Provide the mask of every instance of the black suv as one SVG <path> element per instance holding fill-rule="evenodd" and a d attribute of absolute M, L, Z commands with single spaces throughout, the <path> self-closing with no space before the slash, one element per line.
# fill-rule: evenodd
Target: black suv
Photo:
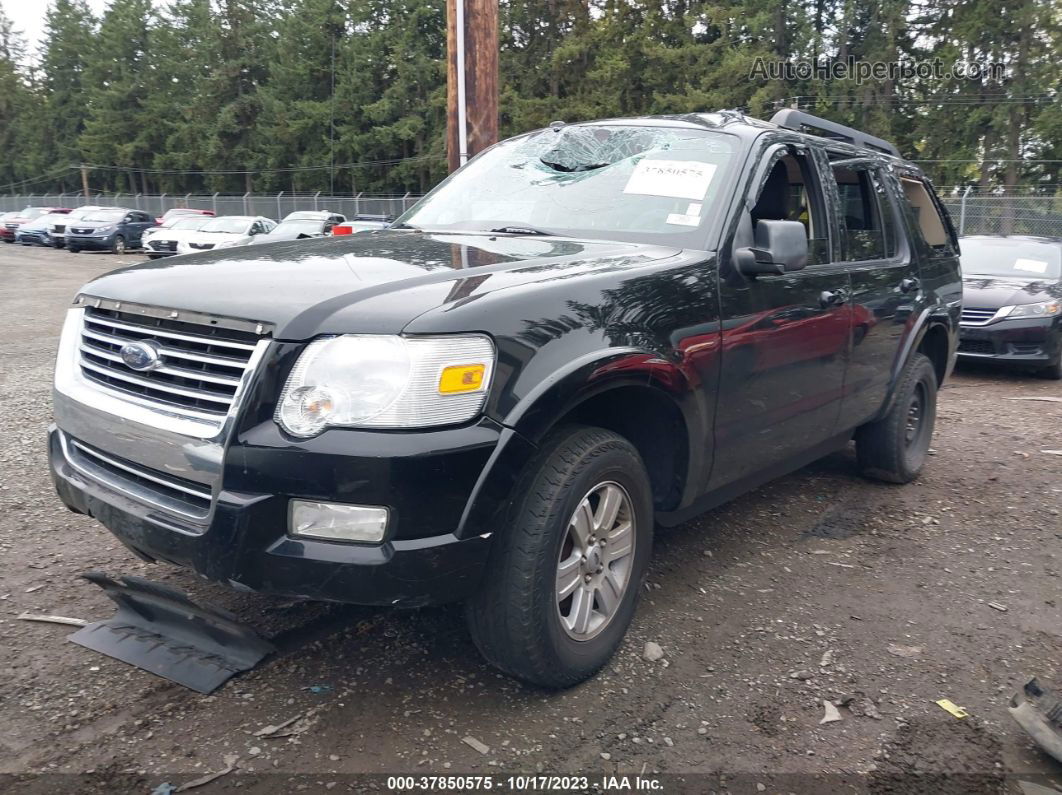
<path fill-rule="evenodd" d="M 959 358 L 966 360 L 986 360 L 995 363 L 1034 369 L 1050 379 L 1062 379 L 1062 239 L 1026 236 L 970 236 L 961 238 L 964 287 L 964 304 L 960 329 Z"/>
<path fill-rule="evenodd" d="M 883 140 L 788 110 L 767 123 L 730 112 L 560 125 L 507 140 L 478 155 L 384 231 L 203 253 L 123 269 L 87 284 L 68 312 L 57 362 L 49 459 L 57 488 L 67 506 L 96 517 L 139 556 L 181 565 L 236 588 L 318 600 L 406 606 L 465 599 L 473 639 L 489 660 L 524 680 L 553 688 L 573 685 L 605 664 L 626 632 L 650 557 L 654 524 L 672 525 L 855 441 L 860 468 L 872 477 L 900 484 L 915 478 L 925 461 L 934 424 L 937 390 L 953 366 L 961 307 L 958 245 L 949 220 L 923 175 Z"/>

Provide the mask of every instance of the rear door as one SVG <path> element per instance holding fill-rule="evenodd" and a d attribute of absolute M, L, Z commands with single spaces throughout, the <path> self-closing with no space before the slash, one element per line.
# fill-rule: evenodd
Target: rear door
<path fill-rule="evenodd" d="M 724 253 L 747 244 L 758 220 L 798 220 L 805 224 L 809 241 L 809 264 L 801 271 L 745 278 L 727 261 L 720 263 L 720 298 L 722 331 L 721 379 L 716 421 L 716 461 L 710 485 L 715 489 L 801 456 L 829 441 L 836 433 L 848 355 L 851 319 L 848 303 L 849 281 L 847 269 L 831 262 L 830 225 L 820 175 L 809 149 L 793 142 L 769 149 L 759 166 L 749 202 Z"/>
<path fill-rule="evenodd" d="M 855 158 L 842 152 L 827 152 L 829 176 L 827 184 L 838 230 L 838 261 L 847 271 L 851 281 L 852 351 L 846 378 L 845 397 L 840 422 L 841 429 L 854 428 L 874 417 L 884 404 L 897 358 L 902 355 L 903 343 L 913 327 L 922 293 L 916 255 L 904 235 L 894 180 L 881 162 L 871 158 Z"/>

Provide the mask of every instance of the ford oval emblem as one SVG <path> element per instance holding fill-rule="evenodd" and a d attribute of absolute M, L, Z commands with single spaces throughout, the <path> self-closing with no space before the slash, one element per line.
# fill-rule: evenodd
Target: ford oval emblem
<path fill-rule="evenodd" d="M 120 356 L 124 364 L 134 371 L 143 372 L 155 369 L 162 364 L 159 351 L 155 344 L 150 341 L 138 341 L 125 344 L 120 351 Z"/>

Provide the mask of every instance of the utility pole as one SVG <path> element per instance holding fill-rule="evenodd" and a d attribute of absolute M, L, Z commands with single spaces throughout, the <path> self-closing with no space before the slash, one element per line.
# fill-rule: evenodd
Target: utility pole
<path fill-rule="evenodd" d="M 88 178 L 88 168 L 85 164 L 81 164 L 80 168 L 82 180 L 84 198 L 89 199 L 90 197 Z"/>
<path fill-rule="evenodd" d="M 453 171 L 474 155 L 496 142 L 498 138 L 498 0 L 447 0 L 448 89 L 447 94 L 447 146 L 449 170 Z"/>

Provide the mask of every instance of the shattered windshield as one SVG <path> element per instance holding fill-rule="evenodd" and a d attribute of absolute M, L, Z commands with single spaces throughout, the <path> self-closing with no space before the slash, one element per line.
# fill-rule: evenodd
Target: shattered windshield
<path fill-rule="evenodd" d="M 728 179 L 738 142 L 733 136 L 707 130 L 679 128 L 606 125 L 579 125 L 541 131 L 499 144 L 482 154 L 437 187 L 395 223 L 432 230 L 449 229 L 592 237 L 701 247 L 719 218 L 718 204 Z"/>

